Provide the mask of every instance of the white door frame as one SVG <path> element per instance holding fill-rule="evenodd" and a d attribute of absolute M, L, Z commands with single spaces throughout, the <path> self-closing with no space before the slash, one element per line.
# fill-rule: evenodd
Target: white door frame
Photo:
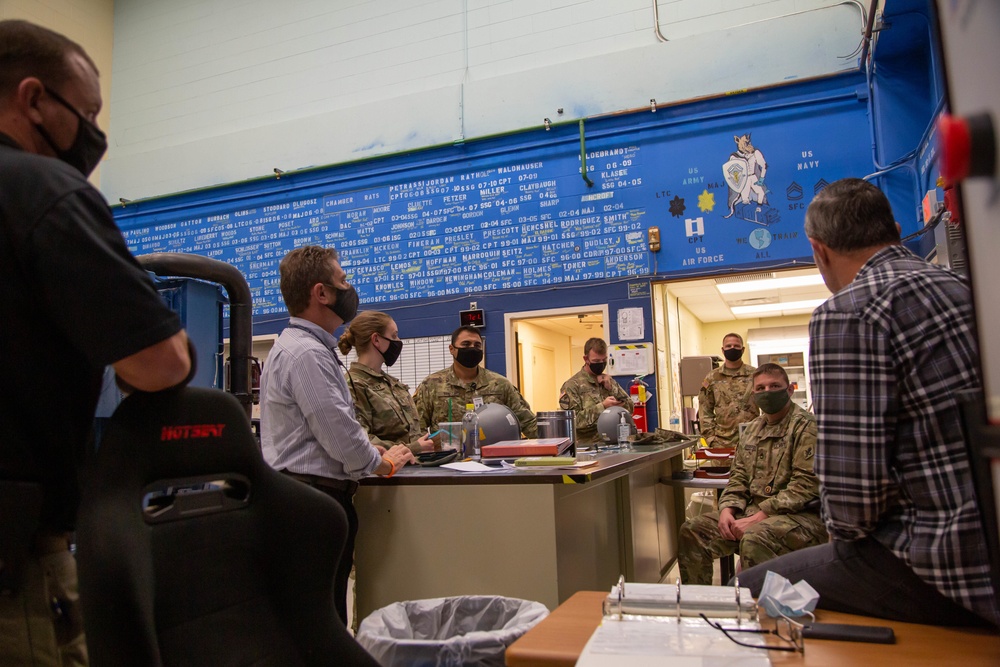
<path fill-rule="evenodd" d="M 584 311 L 597 311 L 602 312 L 603 320 L 607 327 L 604 332 L 609 332 L 611 327 L 608 305 L 606 303 L 580 306 L 504 313 L 504 324 L 506 363 L 506 377 L 516 385 L 517 381 L 516 372 L 516 353 L 513 320 L 533 319 L 574 314 Z"/>

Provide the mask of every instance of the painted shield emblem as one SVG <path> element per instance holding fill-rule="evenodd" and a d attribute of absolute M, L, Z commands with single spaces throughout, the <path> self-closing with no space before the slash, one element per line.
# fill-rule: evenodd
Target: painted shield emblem
<path fill-rule="evenodd" d="M 723 172 L 724 180 L 731 189 L 738 192 L 742 190 L 746 182 L 749 169 L 748 163 L 745 159 L 738 157 L 733 157 L 723 165 Z"/>

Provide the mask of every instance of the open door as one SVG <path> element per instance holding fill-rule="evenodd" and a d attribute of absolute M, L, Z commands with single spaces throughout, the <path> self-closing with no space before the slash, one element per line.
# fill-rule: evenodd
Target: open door
<path fill-rule="evenodd" d="M 513 379 L 534 412 L 560 409 L 558 402 L 560 388 L 564 382 L 581 368 L 584 344 L 588 338 L 599 337 L 606 340 L 607 305 L 601 305 L 511 313 L 505 314 L 508 365 L 507 376 Z"/>

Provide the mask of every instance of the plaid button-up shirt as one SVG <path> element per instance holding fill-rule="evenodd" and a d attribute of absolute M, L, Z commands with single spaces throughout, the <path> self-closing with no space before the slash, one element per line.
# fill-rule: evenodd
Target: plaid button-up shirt
<path fill-rule="evenodd" d="M 819 435 L 815 469 L 821 481 L 823 514 L 828 532 L 834 539 L 849 541 L 871 535 L 905 562 L 916 574 L 955 602 L 1000 625 L 1000 613 L 990 585 L 988 560 L 960 418 L 957 396 L 960 390 L 981 388 L 970 290 L 958 275 L 927 263 L 900 246 L 888 246 L 867 260 L 851 284 L 843 288 L 815 311 L 810 322 L 810 370 Z"/>

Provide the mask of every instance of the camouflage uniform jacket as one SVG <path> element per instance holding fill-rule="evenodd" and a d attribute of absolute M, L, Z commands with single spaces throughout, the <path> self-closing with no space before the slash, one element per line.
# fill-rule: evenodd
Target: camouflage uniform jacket
<path fill-rule="evenodd" d="M 819 497 L 819 481 L 814 471 L 814 457 L 817 439 L 817 428 L 814 415 L 792 403 L 792 410 L 777 424 L 768 424 L 765 415 L 761 415 L 747 427 L 742 441 L 737 447 L 729 481 L 719 500 L 719 510 L 732 506 L 738 515 L 751 516 L 762 510 L 769 516 L 804 512 L 805 504 Z"/>
<path fill-rule="evenodd" d="M 600 442 L 600 438 L 597 432 L 597 421 L 604 408 L 603 401 L 609 396 L 613 396 L 622 402 L 622 407 L 631 412 L 633 405 L 628 393 L 613 379 L 611 391 L 597 383 L 595 376 L 590 373 L 587 368 L 583 368 L 562 385 L 559 403 L 562 410 L 574 410 L 575 416 L 576 444 L 589 445 Z"/>
<path fill-rule="evenodd" d="M 407 444 L 414 453 L 420 453 L 421 447 L 416 442 L 421 435 L 417 411 L 407 386 L 394 377 L 379 370 L 374 370 L 358 362 L 353 362 L 347 374 L 348 385 L 354 402 L 357 419 L 368 435 L 370 443 L 387 449 L 396 444 Z"/>
<path fill-rule="evenodd" d="M 751 400 L 752 386 L 752 375 L 756 368 L 744 363 L 740 368 L 732 370 L 723 366 L 713 370 L 706 376 L 699 393 L 699 413 L 700 432 L 710 447 L 735 447 L 739 439 L 739 423 L 753 421 L 760 413 Z"/>
<path fill-rule="evenodd" d="M 462 382 L 455 374 L 451 366 L 426 377 L 417 388 L 414 399 L 420 418 L 421 429 L 432 428 L 436 431 L 438 422 L 461 421 L 468 404 L 473 403 L 473 396 L 480 396 L 484 403 L 499 403 L 509 407 L 519 422 L 520 428 L 525 437 L 535 438 L 537 434 L 536 417 L 528 404 L 518 391 L 505 377 L 481 367 L 475 380 L 467 384 Z"/>

